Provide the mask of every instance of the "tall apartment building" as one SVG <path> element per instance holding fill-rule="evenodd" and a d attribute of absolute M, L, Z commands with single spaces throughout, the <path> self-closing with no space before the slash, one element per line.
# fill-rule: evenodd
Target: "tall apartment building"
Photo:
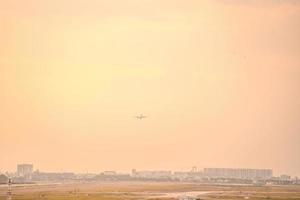
<path fill-rule="evenodd" d="M 17 167 L 17 172 L 18 176 L 30 176 L 33 172 L 33 165 L 31 164 L 18 164 Z"/>
<path fill-rule="evenodd" d="M 204 175 L 209 177 L 222 178 L 230 178 L 249 179 L 268 179 L 272 177 L 273 175 L 273 171 L 270 169 L 253 169 L 235 168 L 204 168 Z"/>

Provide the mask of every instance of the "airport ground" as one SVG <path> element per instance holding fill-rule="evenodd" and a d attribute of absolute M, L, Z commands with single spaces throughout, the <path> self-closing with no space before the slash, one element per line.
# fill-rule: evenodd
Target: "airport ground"
<path fill-rule="evenodd" d="M 15 200 L 141 200 L 145 199 L 160 200 L 158 199 L 166 200 L 179 199 L 185 196 L 197 196 L 198 199 L 220 199 L 225 200 L 252 199 L 256 200 L 269 199 L 283 200 L 294 199 L 292 200 L 300 199 L 300 185 L 276 186 L 262 186 L 240 185 L 208 185 L 192 183 L 157 182 L 90 182 L 88 183 L 48 183 L 29 185 L 14 185 L 12 189 L 13 194 L 12 199 Z M 0 200 L 6 200 L 7 187 L 2 185 L 0 188 Z"/>

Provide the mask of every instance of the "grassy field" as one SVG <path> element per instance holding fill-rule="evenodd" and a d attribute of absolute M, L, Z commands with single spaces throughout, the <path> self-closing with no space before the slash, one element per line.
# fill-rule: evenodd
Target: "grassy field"
<path fill-rule="evenodd" d="M 265 199 L 300 199 L 300 186 L 230 186 L 205 185 L 188 183 L 179 183 L 129 182 L 96 182 L 94 183 L 74 183 L 56 184 L 34 185 L 15 185 L 13 188 L 13 199 L 16 200 L 122 200 L 163 199 L 167 200 L 175 199 L 189 192 L 193 192 L 197 191 L 199 194 L 198 198 L 203 199 L 220 199 L 224 200 L 235 199 L 252 199 L 256 200 Z M 7 188 L 2 186 L 0 189 L 0 200 L 5 200 Z"/>

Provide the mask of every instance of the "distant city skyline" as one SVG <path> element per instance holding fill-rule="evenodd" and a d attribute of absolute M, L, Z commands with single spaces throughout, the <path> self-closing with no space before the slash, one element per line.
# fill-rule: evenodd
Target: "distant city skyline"
<path fill-rule="evenodd" d="M 200 168 L 196 166 L 192 166 L 192 167 L 185 169 L 148 169 L 139 169 L 139 171 L 158 171 L 181 172 L 204 172 L 209 174 L 216 173 L 221 173 L 225 172 L 221 170 L 225 170 L 227 174 L 228 173 L 232 173 L 230 170 L 262 170 L 264 174 L 265 173 L 271 174 L 276 176 L 285 175 L 289 175 L 293 177 L 297 177 L 297 175 L 293 175 L 282 172 L 273 173 L 275 171 L 271 168 L 252 168 L 246 167 L 242 168 L 220 167 L 206 167 Z M 21 176 L 32 173 L 37 171 L 46 172 L 57 172 L 61 173 L 62 172 L 83 173 L 96 173 L 94 174 L 105 172 L 110 172 L 129 173 L 133 173 L 138 169 L 134 168 L 129 169 L 131 170 L 126 170 L 118 169 L 120 170 L 110 169 L 104 169 L 96 171 L 75 171 L 67 170 L 51 171 L 47 171 L 39 169 L 38 167 L 34 168 L 34 164 L 30 163 L 23 163 L 21 164 L 17 164 L 16 167 L 15 172 L 14 170 L 10 171 L 2 169 L 0 169 L 0 173 L 16 173 L 19 177 L 21 174 Z M 240 173 L 245 173 L 243 172 L 237 172 Z M 229 170 L 229 171 L 228 172 L 226 170 Z"/>
<path fill-rule="evenodd" d="M 298 184 L 299 178 L 291 176 L 287 174 L 274 175 L 273 170 L 271 169 L 261 169 L 239 168 L 209 168 L 199 169 L 194 165 L 190 170 L 178 171 L 174 171 L 165 169 L 157 170 L 139 170 L 134 168 L 129 172 L 126 173 L 112 170 L 108 170 L 95 173 L 77 173 L 69 171 L 67 172 L 47 172 L 36 169 L 34 170 L 33 164 L 24 164 L 17 164 L 17 171 L 11 173 L 7 172 L 3 174 L 0 173 L 1 177 L 0 184 L 6 183 L 10 180 L 13 184 L 29 183 L 48 182 L 83 181 L 81 180 L 88 181 L 161 181 L 184 182 L 214 183 L 260 185 L 289 185 Z"/>

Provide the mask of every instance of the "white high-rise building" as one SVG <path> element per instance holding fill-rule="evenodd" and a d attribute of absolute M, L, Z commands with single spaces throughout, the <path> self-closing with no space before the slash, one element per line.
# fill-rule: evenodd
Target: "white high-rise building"
<path fill-rule="evenodd" d="M 31 164 L 18 164 L 17 167 L 17 172 L 18 176 L 23 176 L 27 177 L 32 175 L 31 174 L 33 173 L 33 165 Z"/>
<path fill-rule="evenodd" d="M 273 173 L 271 169 L 254 169 L 234 168 L 204 168 L 204 175 L 210 177 L 230 178 L 250 179 L 267 179 L 272 177 L 273 175 Z"/>

